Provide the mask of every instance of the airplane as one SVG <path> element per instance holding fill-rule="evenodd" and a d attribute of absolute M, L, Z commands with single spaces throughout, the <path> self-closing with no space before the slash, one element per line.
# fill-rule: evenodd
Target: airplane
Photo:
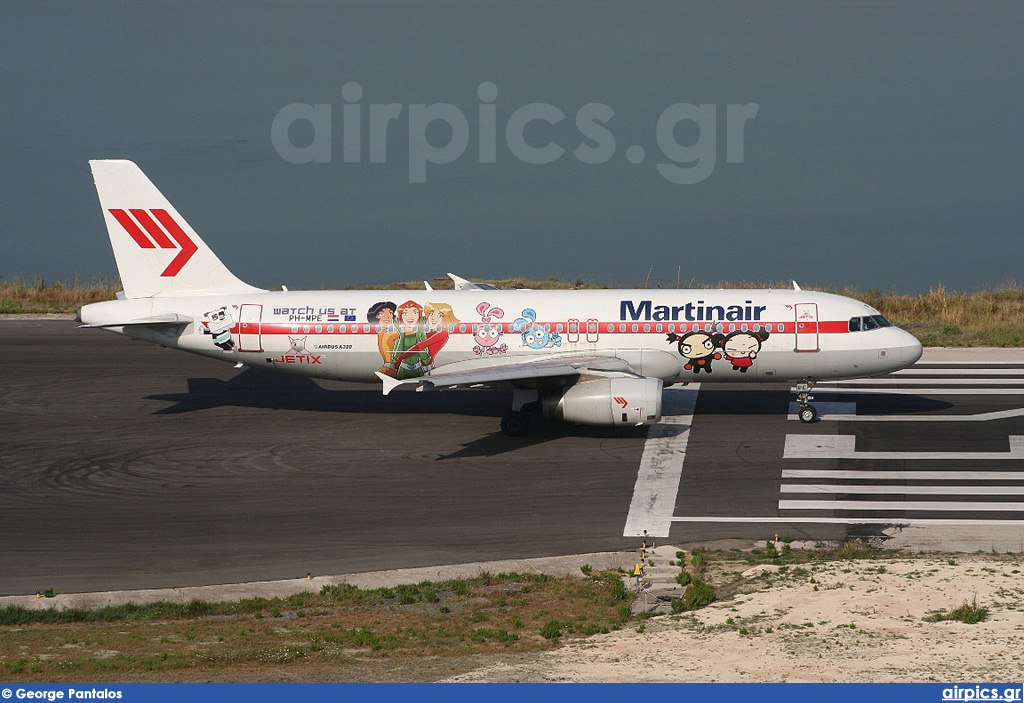
<path fill-rule="evenodd" d="M 133 161 L 91 160 L 90 165 L 123 287 L 116 300 L 84 305 L 76 316 L 82 325 L 228 362 L 317 378 L 379 384 L 385 396 L 400 387 L 421 390 L 464 388 L 512 388 L 512 407 L 500 423 L 507 436 L 523 435 L 537 416 L 596 426 L 643 426 L 661 421 L 663 387 L 692 383 L 795 383 L 800 420 L 808 424 L 818 419 L 811 392 L 817 381 L 852 379 L 890 373 L 913 365 L 922 356 L 922 344 L 911 334 L 890 324 L 875 308 L 849 297 L 800 289 L 672 290 L 504 290 L 451 275 L 455 290 L 296 291 L 269 291 L 252 286 L 235 277 Z"/>

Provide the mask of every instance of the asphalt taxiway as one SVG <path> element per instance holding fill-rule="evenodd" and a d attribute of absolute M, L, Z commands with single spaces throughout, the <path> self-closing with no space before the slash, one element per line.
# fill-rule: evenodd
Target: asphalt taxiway
<path fill-rule="evenodd" d="M 663 427 L 620 430 L 550 425 L 525 438 L 506 438 L 497 428 L 510 396 L 500 392 L 396 393 L 384 398 L 373 386 L 312 381 L 260 370 L 234 370 L 230 365 L 136 342 L 64 321 L 6 320 L 0 328 L 0 594 L 188 586 L 565 554 L 632 549 L 641 525 L 663 524 L 673 543 L 766 538 L 777 532 L 801 539 L 843 539 L 850 535 L 881 534 L 891 522 L 959 521 L 1024 533 L 1024 458 L 1009 457 L 1012 436 L 1024 436 L 1024 359 L 1021 350 L 1002 351 L 997 363 L 921 366 L 937 373 L 909 375 L 899 383 L 845 384 L 815 391 L 823 421 L 803 426 L 787 413 L 793 396 L 786 387 L 673 389 Z M 646 482 L 645 471 L 673 485 L 674 495 Z M 950 469 L 976 473 L 947 477 Z M 948 421 L 918 419 L 945 415 Z"/>

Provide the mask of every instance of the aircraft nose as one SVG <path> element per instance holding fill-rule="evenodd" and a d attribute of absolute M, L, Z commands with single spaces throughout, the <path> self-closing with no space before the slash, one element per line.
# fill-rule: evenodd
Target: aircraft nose
<path fill-rule="evenodd" d="M 901 360 L 905 366 L 911 366 L 919 360 L 923 353 L 923 347 L 919 340 L 911 334 L 902 330 L 901 331 L 905 338 L 900 346 Z"/>

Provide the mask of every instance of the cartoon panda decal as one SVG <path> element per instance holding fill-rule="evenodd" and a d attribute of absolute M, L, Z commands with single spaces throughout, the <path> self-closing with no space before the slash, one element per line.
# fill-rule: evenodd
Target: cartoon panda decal
<path fill-rule="evenodd" d="M 220 348 L 225 352 L 231 352 L 235 346 L 231 331 L 234 324 L 233 317 L 225 306 L 217 309 L 204 313 L 202 333 L 212 335 L 214 345 Z"/>

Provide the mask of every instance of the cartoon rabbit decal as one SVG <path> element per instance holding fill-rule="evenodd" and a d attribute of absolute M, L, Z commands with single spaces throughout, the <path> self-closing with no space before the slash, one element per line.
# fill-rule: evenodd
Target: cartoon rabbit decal
<path fill-rule="evenodd" d="M 477 343 L 472 349 L 477 356 L 488 355 L 505 354 L 508 350 L 507 344 L 498 344 L 503 332 L 500 323 L 491 323 L 492 318 L 501 319 L 505 315 L 502 309 L 490 306 L 488 302 L 481 302 L 476 309 L 481 318 L 481 324 L 475 326 L 474 338 Z"/>

